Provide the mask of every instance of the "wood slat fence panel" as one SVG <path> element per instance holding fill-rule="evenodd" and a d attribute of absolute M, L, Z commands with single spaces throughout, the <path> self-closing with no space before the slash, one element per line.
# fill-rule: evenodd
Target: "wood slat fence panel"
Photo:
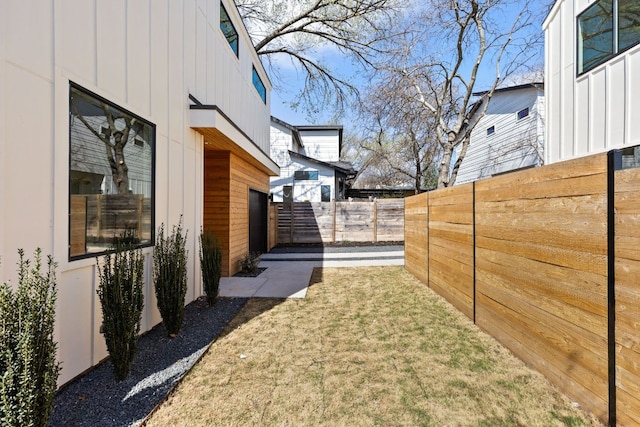
<path fill-rule="evenodd" d="M 428 227 L 429 215 L 428 204 L 429 192 L 405 198 L 405 268 L 422 282 L 428 285 L 429 238 Z"/>
<path fill-rule="evenodd" d="M 476 322 L 519 356 L 548 377 L 560 380 L 557 384 L 568 395 L 583 402 L 590 402 L 590 410 L 603 419 L 608 417 L 607 304 L 607 164 L 606 154 L 529 170 L 476 182 Z M 584 271 L 585 259 L 592 265 Z"/>
<path fill-rule="evenodd" d="M 616 385 L 618 424 L 623 425 L 635 425 L 640 419 L 640 336 L 639 332 L 640 326 L 640 169 L 628 169 L 615 172 L 615 250 L 616 264 L 615 268 L 616 332 Z"/>
<path fill-rule="evenodd" d="M 404 212 L 405 206 L 404 199 L 379 199 L 375 201 L 376 213 L 376 232 L 374 238 L 376 242 L 395 241 L 400 241 L 404 240 Z"/>
<path fill-rule="evenodd" d="M 473 184 L 465 184 L 430 193 L 428 206 L 429 216 L 429 286 L 446 299 L 459 310 L 470 318 L 474 318 L 474 257 L 473 234 Z"/>
<path fill-rule="evenodd" d="M 545 375 L 568 395 L 606 422 L 609 417 L 609 391 L 608 300 L 608 235 L 607 153 L 482 180 L 472 184 L 434 191 L 406 199 L 405 242 L 405 265 L 409 271 L 444 297 L 518 356 Z M 640 254 L 640 172 L 635 168 L 633 176 L 616 178 L 616 187 L 620 193 L 616 201 L 617 312 L 618 316 L 616 345 L 619 362 L 617 369 L 618 410 L 619 420 L 640 419 L 640 339 L 637 334 L 640 315 Z M 618 188 L 618 183 L 627 180 L 629 186 Z M 423 249 L 428 240 L 428 250 Z"/>
<path fill-rule="evenodd" d="M 299 243 L 365 242 L 388 241 L 404 241 L 404 200 L 378 200 L 373 202 L 318 202 L 272 203 L 278 211 L 278 244 Z"/>

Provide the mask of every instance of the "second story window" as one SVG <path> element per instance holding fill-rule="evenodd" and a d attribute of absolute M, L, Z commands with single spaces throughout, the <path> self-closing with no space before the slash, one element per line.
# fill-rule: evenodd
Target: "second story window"
<path fill-rule="evenodd" d="M 622 51 L 640 43 L 640 28 L 637 18 L 640 13 L 640 5 L 637 1 L 623 0 L 598 0 L 584 11 L 578 18 L 578 75 L 586 72 L 605 62 Z"/>
<path fill-rule="evenodd" d="M 518 111 L 517 116 L 518 120 L 520 120 L 528 116 L 529 116 L 529 109 L 528 107 Z"/>
<path fill-rule="evenodd" d="M 297 180 L 318 180 L 318 171 L 316 170 L 303 170 L 299 171 L 295 171 L 294 174 L 294 179 Z"/>
<path fill-rule="evenodd" d="M 237 57 L 239 55 L 238 51 L 239 47 L 238 42 L 238 34 L 223 4 L 221 2 L 220 7 L 220 28 L 224 34 L 231 48 Z"/>
<path fill-rule="evenodd" d="M 253 66 L 252 71 L 252 78 L 253 84 L 264 103 L 266 104 L 266 89 L 255 67 L 256 66 Z"/>
<path fill-rule="evenodd" d="M 492 126 L 486 129 L 488 130 L 486 131 L 487 135 L 488 136 L 493 135 L 495 132 L 495 126 Z"/>

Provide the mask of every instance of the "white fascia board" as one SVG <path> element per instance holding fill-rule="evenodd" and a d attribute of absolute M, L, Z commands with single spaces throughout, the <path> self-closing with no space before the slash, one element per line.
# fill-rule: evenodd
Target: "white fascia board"
<path fill-rule="evenodd" d="M 210 107 L 212 108 L 190 109 L 190 127 L 195 128 L 215 128 L 226 136 L 237 145 L 261 163 L 277 176 L 280 174 L 280 167 L 250 139 L 216 107 Z"/>

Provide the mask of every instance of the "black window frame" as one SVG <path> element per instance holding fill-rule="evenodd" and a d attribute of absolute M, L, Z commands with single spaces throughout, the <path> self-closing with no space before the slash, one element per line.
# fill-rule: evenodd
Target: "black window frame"
<path fill-rule="evenodd" d="M 606 63 L 612 59 L 640 44 L 640 34 L 636 41 L 621 48 L 619 37 L 620 28 L 619 5 L 622 0 L 597 0 L 579 14 L 576 18 L 576 75 L 581 76 Z M 581 24 L 582 20 L 597 8 L 602 6 L 602 2 L 608 2 L 611 1 L 611 16 L 610 20 L 611 38 L 610 52 L 592 63 L 585 67 L 582 49 L 583 42 L 582 33 L 582 28 Z"/>
<path fill-rule="evenodd" d="M 256 65 L 252 65 L 252 82 L 255 89 L 265 105 L 266 105 L 267 101 L 267 94 L 266 87 L 263 82 L 255 66 Z"/>
<path fill-rule="evenodd" d="M 330 202 L 331 200 L 331 185 L 321 185 L 320 187 L 321 197 L 321 202 Z M 327 194 L 325 194 L 325 189 L 327 190 Z"/>
<path fill-rule="evenodd" d="M 72 90 L 81 92 L 85 95 L 93 98 L 99 102 L 104 103 L 136 119 L 145 125 L 150 126 L 151 152 L 151 169 L 150 173 L 151 177 L 150 200 L 150 211 L 149 216 L 150 223 L 149 240 L 132 246 L 136 249 L 140 249 L 155 246 L 156 199 L 155 195 L 156 191 L 156 145 L 157 137 L 155 124 L 147 120 L 114 102 L 109 100 L 82 86 L 69 80 L 68 102 L 69 118 L 68 141 L 67 141 L 69 149 L 67 170 L 68 174 L 67 180 L 68 190 L 68 231 L 67 237 L 68 247 L 68 258 L 69 262 L 91 258 L 96 258 L 114 252 L 113 248 L 107 249 L 103 251 L 88 252 L 78 255 L 72 255 L 71 235 L 72 231 L 72 191 L 71 168 L 73 160 L 73 153 L 71 148 L 72 140 L 72 128 L 71 124 L 72 116 L 71 112 L 72 106 Z"/>
<path fill-rule="evenodd" d="M 297 181 L 316 181 L 319 179 L 319 175 L 318 170 L 299 170 L 294 172 L 294 180 Z"/>
<path fill-rule="evenodd" d="M 490 136 L 495 134 L 495 125 L 493 125 L 486 129 L 486 132 L 487 136 Z"/>
<path fill-rule="evenodd" d="M 220 28 L 236 57 L 239 58 L 239 34 L 228 13 L 222 2 L 220 2 Z M 226 25 L 229 28 L 225 28 Z"/>

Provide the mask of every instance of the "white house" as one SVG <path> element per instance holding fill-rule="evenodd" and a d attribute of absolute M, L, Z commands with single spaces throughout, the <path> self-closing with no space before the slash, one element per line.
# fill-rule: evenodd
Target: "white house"
<path fill-rule="evenodd" d="M 278 165 L 270 158 L 270 83 L 232 0 L 121 0 L 99 1 L 73 0 L 4 0 L 0 2 L 0 236 L 0 280 L 15 283 L 18 247 L 30 255 L 37 246 L 57 261 L 58 294 L 55 332 L 62 369 L 59 381 L 62 385 L 108 356 L 101 332 L 102 314 L 96 291 L 98 284 L 96 258 L 105 253 L 116 235 L 126 230 L 133 232 L 145 257 L 145 307 L 141 327 L 143 333 L 160 322 L 151 280 L 152 259 L 155 231 L 162 222 L 169 228 L 181 219 L 188 232 L 188 304 L 202 294 L 197 237 L 202 227 L 213 229 L 223 249 L 223 275 L 230 275 L 237 271 L 237 261 L 251 249 L 266 246 L 267 230 L 258 228 L 251 236 L 249 225 L 256 221 L 266 224 L 269 177 L 279 175 Z"/>
<path fill-rule="evenodd" d="M 544 104 L 544 85 L 540 82 L 497 89 L 490 100 L 485 115 L 481 117 L 471 134 L 470 144 L 459 168 L 456 185 L 512 171 L 541 165 L 543 160 L 545 109 Z M 473 94 L 480 97 L 486 93 L 482 92 Z"/>
<path fill-rule="evenodd" d="M 637 122 L 640 115 L 640 28 L 637 21 L 640 14 L 640 3 L 636 1 L 616 0 L 557 0 L 543 24 L 545 35 L 545 81 L 547 100 L 547 114 L 545 148 L 545 163 L 551 163 L 596 153 L 640 144 L 640 128 Z"/>
<path fill-rule="evenodd" d="M 271 123 L 271 157 L 279 164 L 281 172 L 280 177 L 271 177 L 271 188 L 272 200 L 276 202 L 301 202 L 306 201 L 313 202 L 328 201 L 344 198 L 346 187 L 346 181 L 354 176 L 355 172 L 351 164 L 339 160 L 342 143 L 343 126 L 293 126 L 272 116 Z"/>

